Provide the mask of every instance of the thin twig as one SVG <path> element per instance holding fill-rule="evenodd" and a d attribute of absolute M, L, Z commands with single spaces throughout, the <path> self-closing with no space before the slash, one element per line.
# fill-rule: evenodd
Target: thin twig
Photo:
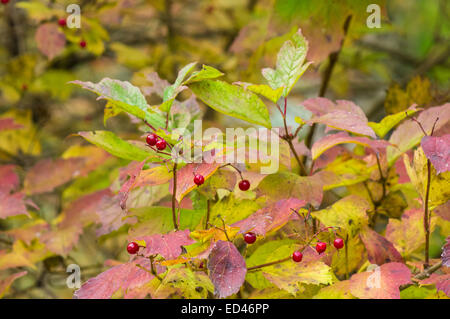
<path fill-rule="evenodd" d="M 173 185 L 172 204 L 172 216 L 173 220 L 174 228 L 177 232 L 179 230 L 177 220 L 176 205 L 176 201 L 177 181 L 177 164 L 175 161 L 173 168 Z"/>

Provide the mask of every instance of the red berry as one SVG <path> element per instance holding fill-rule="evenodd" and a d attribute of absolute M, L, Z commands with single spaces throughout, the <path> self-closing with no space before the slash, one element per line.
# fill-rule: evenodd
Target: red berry
<path fill-rule="evenodd" d="M 250 187 L 250 182 L 247 180 L 241 180 L 239 183 L 239 187 L 241 191 L 247 191 Z"/>
<path fill-rule="evenodd" d="M 66 25 L 66 20 L 65 18 L 61 18 L 58 20 L 58 24 L 62 27 L 65 27 Z"/>
<path fill-rule="evenodd" d="M 127 250 L 129 254 L 135 254 L 137 253 L 139 249 L 139 245 L 135 242 L 130 242 L 127 246 Z"/>
<path fill-rule="evenodd" d="M 299 251 L 294 251 L 292 255 L 292 257 L 293 261 L 297 262 L 301 262 L 302 260 L 303 254 Z"/>
<path fill-rule="evenodd" d="M 22 84 L 22 90 L 26 91 L 28 89 L 28 85 L 26 84 Z"/>
<path fill-rule="evenodd" d="M 204 177 L 202 175 L 198 174 L 197 173 L 194 177 L 194 183 L 198 186 L 202 185 L 204 182 Z"/>
<path fill-rule="evenodd" d="M 159 139 L 156 143 L 156 148 L 161 151 L 165 149 L 167 144 L 165 140 L 163 139 Z"/>
<path fill-rule="evenodd" d="M 344 242 L 342 238 L 337 238 L 333 241 L 335 242 L 333 243 L 335 248 L 338 249 L 339 249 L 343 248 L 344 244 Z"/>
<path fill-rule="evenodd" d="M 249 232 L 244 235 L 244 241 L 248 244 L 253 244 L 256 240 L 256 236 L 253 232 Z"/>
<path fill-rule="evenodd" d="M 81 48 L 85 48 L 87 44 L 85 40 L 82 40 L 82 42 L 81 40 L 79 44 Z"/>
<path fill-rule="evenodd" d="M 9 2 L 9 0 L 1 0 L 1 3 L 4 4 L 8 4 Z"/>
<path fill-rule="evenodd" d="M 153 134 L 149 134 L 146 138 L 146 141 L 148 145 L 153 146 L 155 146 L 158 140 L 158 136 L 157 135 L 152 133 Z"/>
<path fill-rule="evenodd" d="M 316 246 L 316 250 L 319 254 L 324 252 L 326 249 L 326 243 L 322 242 L 318 242 Z"/>

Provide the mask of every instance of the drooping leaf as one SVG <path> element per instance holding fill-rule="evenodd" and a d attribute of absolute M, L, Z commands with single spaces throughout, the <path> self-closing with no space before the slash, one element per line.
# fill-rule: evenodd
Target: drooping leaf
<path fill-rule="evenodd" d="M 292 38 L 284 43 L 277 56 L 276 69 L 266 68 L 262 70 L 262 73 L 273 90 L 283 87 L 283 94 L 286 98 L 300 77 L 306 70 L 311 63 L 304 63 L 305 61 L 308 49 L 308 42 L 303 36 L 300 29 L 292 36 Z"/>
<path fill-rule="evenodd" d="M 180 256 L 182 252 L 182 246 L 186 246 L 195 242 L 189 237 L 190 231 L 188 230 L 183 230 L 160 235 L 158 234 L 150 236 L 146 236 L 136 237 L 135 240 L 145 241 L 145 247 L 141 253 L 146 257 L 158 254 L 167 260 L 174 259 Z"/>
<path fill-rule="evenodd" d="M 312 212 L 312 216 L 316 218 L 327 227 L 332 226 L 336 226 L 341 227 L 342 230 L 349 232 L 351 237 L 355 236 L 361 229 L 367 225 L 368 221 L 366 211 L 371 208 L 370 204 L 363 198 L 356 195 L 350 195 L 341 199 L 329 207 L 318 211 Z"/>
<path fill-rule="evenodd" d="M 378 137 L 382 138 L 392 129 L 396 126 L 407 117 L 412 115 L 416 113 L 422 109 L 417 109 L 413 106 L 407 110 L 392 114 L 385 117 L 379 123 L 371 122 L 367 123 L 374 131 Z"/>
<path fill-rule="evenodd" d="M 373 270 L 355 274 L 351 277 L 349 286 L 351 294 L 361 299 L 400 299 L 400 295 L 399 286 L 410 283 L 411 281 L 411 273 L 407 266 L 401 263 L 392 262 L 381 265 Z"/>
<path fill-rule="evenodd" d="M 306 200 L 301 200 L 294 198 L 283 199 L 273 204 L 271 204 L 259 210 L 245 219 L 233 224 L 232 227 L 240 227 L 240 233 L 251 231 L 259 235 L 266 235 L 266 233 L 275 231 L 283 226 L 292 218 L 296 217 L 293 213 L 292 209 L 297 210 L 306 204 Z"/>
<path fill-rule="evenodd" d="M 218 241 L 215 245 L 209 256 L 208 264 L 209 276 L 215 287 L 215 292 L 219 298 L 224 298 L 232 295 L 238 292 L 245 280 L 245 276 L 247 271 L 245 260 L 234 245 L 233 243 L 226 241 Z"/>
<path fill-rule="evenodd" d="M 450 169 L 450 133 L 439 137 L 428 136 L 423 137 L 421 141 L 421 145 L 424 152 L 427 157 L 431 162 L 436 170 L 437 174 L 449 171 Z"/>
<path fill-rule="evenodd" d="M 367 227 L 361 231 L 360 236 L 366 248 L 368 255 L 368 260 L 373 264 L 381 265 L 385 263 L 394 262 L 403 262 L 403 259 L 400 253 L 395 249 L 394 245 L 390 242 L 384 237 L 373 230 Z"/>
<path fill-rule="evenodd" d="M 65 46 L 66 40 L 65 33 L 61 32 L 57 25 L 53 23 L 46 23 L 40 25 L 36 31 L 35 38 L 38 48 L 44 55 L 51 59 L 60 54 L 63 50 Z"/>
<path fill-rule="evenodd" d="M 196 96 L 206 104 L 217 111 L 249 122 L 270 128 L 271 126 L 268 109 L 261 100 L 256 95 L 237 86 L 229 84 L 225 82 L 216 80 L 203 80 L 189 84 L 189 86 Z"/>
<path fill-rule="evenodd" d="M 121 139 L 116 135 L 109 131 L 94 131 L 90 132 L 79 132 L 78 134 L 90 142 L 105 150 L 109 153 L 120 158 L 125 158 L 123 159 L 142 161 L 148 158 L 149 161 L 156 161 L 161 160 L 154 151 L 149 148 L 148 147 L 148 151 L 135 145 Z M 165 156 L 161 155 L 163 157 Z"/>
<path fill-rule="evenodd" d="M 327 135 L 322 138 L 313 144 L 311 150 L 313 159 L 317 159 L 322 153 L 334 146 L 345 143 L 352 143 L 359 144 L 377 151 L 385 148 L 390 144 L 386 141 L 382 140 L 373 140 L 366 137 L 361 137 L 351 136 L 345 132 L 341 132 L 335 134 Z"/>

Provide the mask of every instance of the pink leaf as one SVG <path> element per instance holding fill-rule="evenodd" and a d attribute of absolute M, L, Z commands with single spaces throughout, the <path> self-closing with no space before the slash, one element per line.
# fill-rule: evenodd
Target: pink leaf
<path fill-rule="evenodd" d="M 98 237 L 109 233 L 118 229 L 126 224 L 133 224 L 137 222 L 136 217 L 127 217 L 126 211 L 122 210 L 119 204 L 119 198 L 117 195 L 113 197 L 103 197 L 101 201 L 100 205 L 96 212 L 98 217 L 98 220 L 101 225 L 101 227 L 95 231 Z"/>
<path fill-rule="evenodd" d="M 349 287 L 351 294 L 361 299 L 400 299 L 400 293 L 399 289 L 400 285 L 411 283 L 411 273 L 407 266 L 401 263 L 387 263 L 378 267 L 373 270 L 355 274 L 351 277 Z"/>
<path fill-rule="evenodd" d="M 435 284 L 436 288 L 438 291 L 442 291 L 448 296 L 450 296 L 450 274 L 439 275 L 434 273 L 428 278 L 420 281 L 420 284 Z"/>
<path fill-rule="evenodd" d="M 0 121 L 0 131 L 7 130 L 14 130 L 18 129 L 23 128 L 23 125 L 15 122 L 13 118 L 1 118 Z"/>
<path fill-rule="evenodd" d="M 403 262 L 401 254 L 395 249 L 394 245 L 385 238 L 370 228 L 366 228 L 360 233 L 360 237 L 364 244 L 366 248 L 368 255 L 368 260 L 373 264 L 381 265 L 385 263 L 394 262 Z"/>
<path fill-rule="evenodd" d="M 424 152 L 427 157 L 432 163 L 436 170 L 437 174 L 449 171 L 450 169 L 450 133 L 440 137 L 429 136 L 425 136 L 421 141 L 421 145 Z"/>
<path fill-rule="evenodd" d="M 186 246 L 194 243 L 195 241 L 189 237 L 190 231 L 188 230 L 183 230 L 170 233 L 163 235 L 158 234 L 150 236 L 142 236 L 134 239 L 139 240 L 143 240 L 146 242 L 146 246 L 141 253 L 146 257 L 158 254 L 167 260 L 175 259 L 182 254 L 182 246 Z"/>
<path fill-rule="evenodd" d="M 133 293 L 133 290 L 140 288 L 153 279 L 154 277 L 150 272 L 150 261 L 146 258 L 137 258 L 130 262 L 115 266 L 93 278 L 90 279 L 85 283 L 74 294 L 74 298 L 81 299 L 107 299 L 112 297 L 114 293 L 120 290 L 125 297 L 129 294 Z M 158 274 L 164 270 L 157 266 Z M 138 267 L 138 264 L 146 269 L 146 271 Z M 146 293 L 145 293 L 139 297 L 145 297 Z M 134 293 L 133 297 L 137 297 Z"/>
<path fill-rule="evenodd" d="M 264 235 L 268 232 L 276 230 L 284 225 L 292 218 L 296 219 L 297 215 L 291 209 L 298 209 L 306 204 L 306 200 L 301 200 L 294 198 L 289 199 L 284 199 L 263 208 L 257 211 L 245 219 L 235 223 L 231 227 L 240 227 L 240 233 L 251 231 L 259 235 Z"/>
<path fill-rule="evenodd" d="M 133 186 L 137 177 L 138 177 L 146 161 L 145 159 L 144 161 L 130 164 L 127 170 L 126 169 L 126 173 L 129 177 L 129 179 L 124 183 L 120 189 L 118 194 L 120 201 L 120 207 L 123 209 L 127 208 L 126 207 L 126 200 L 127 202 L 129 192 Z"/>
<path fill-rule="evenodd" d="M 0 299 L 4 295 L 15 280 L 27 274 L 27 271 L 21 271 L 23 272 L 19 272 L 12 274 L 0 281 Z"/>
<path fill-rule="evenodd" d="M 36 32 L 35 36 L 35 40 L 37 44 L 39 50 L 50 59 L 52 59 L 63 51 L 66 42 L 66 38 L 64 34 L 59 29 L 57 25 L 53 23 L 46 23 L 39 26 Z"/>
<path fill-rule="evenodd" d="M 240 288 L 244 282 L 247 270 L 245 260 L 234 245 L 233 243 L 226 241 L 217 241 L 209 256 L 208 267 L 210 272 L 209 276 L 215 287 L 215 292 L 219 298 L 225 298 L 239 291 Z"/>
<path fill-rule="evenodd" d="M 19 192 L 12 194 L 5 193 L 0 191 L 0 218 L 5 218 L 18 215 L 24 214 L 29 216 L 25 204 L 24 198 L 24 194 Z"/>
<path fill-rule="evenodd" d="M 447 201 L 447 202 L 435 208 L 433 212 L 437 215 L 443 219 L 447 221 L 450 221 L 450 200 Z"/>
<path fill-rule="evenodd" d="M 446 240 L 446 244 L 444 245 L 442 249 L 443 251 L 441 255 L 442 259 L 442 262 L 445 267 L 450 267 L 450 236 L 448 236 Z"/>
<path fill-rule="evenodd" d="M 378 151 L 386 148 L 390 144 L 386 141 L 382 140 L 373 140 L 366 137 L 359 137 L 351 136 L 345 132 L 341 132 L 335 134 L 327 135 L 322 138 L 313 144 L 311 151 L 313 159 L 318 158 L 322 153 L 336 145 L 346 143 L 354 143 L 362 145 Z"/>
<path fill-rule="evenodd" d="M 4 166 L 0 166 L 0 182 L 1 180 L 0 188 L 0 192 L 8 193 L 18 188 L 19 184 L 19 178 L 15 171 L 15 166 L 13 165 L 2 165 Z"/>

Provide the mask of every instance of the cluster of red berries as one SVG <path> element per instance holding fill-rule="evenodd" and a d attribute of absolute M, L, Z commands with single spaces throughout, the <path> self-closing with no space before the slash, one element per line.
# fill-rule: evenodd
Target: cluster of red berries
<path fill-rule="evenodd" d="M 146 139 L 147 144 L 151 146 L 156 146 L 157 149 L 161 151 L 165 149 L 167 145 L 167 142 L 163 139 L 152 133 L 147 136 Z"/>

